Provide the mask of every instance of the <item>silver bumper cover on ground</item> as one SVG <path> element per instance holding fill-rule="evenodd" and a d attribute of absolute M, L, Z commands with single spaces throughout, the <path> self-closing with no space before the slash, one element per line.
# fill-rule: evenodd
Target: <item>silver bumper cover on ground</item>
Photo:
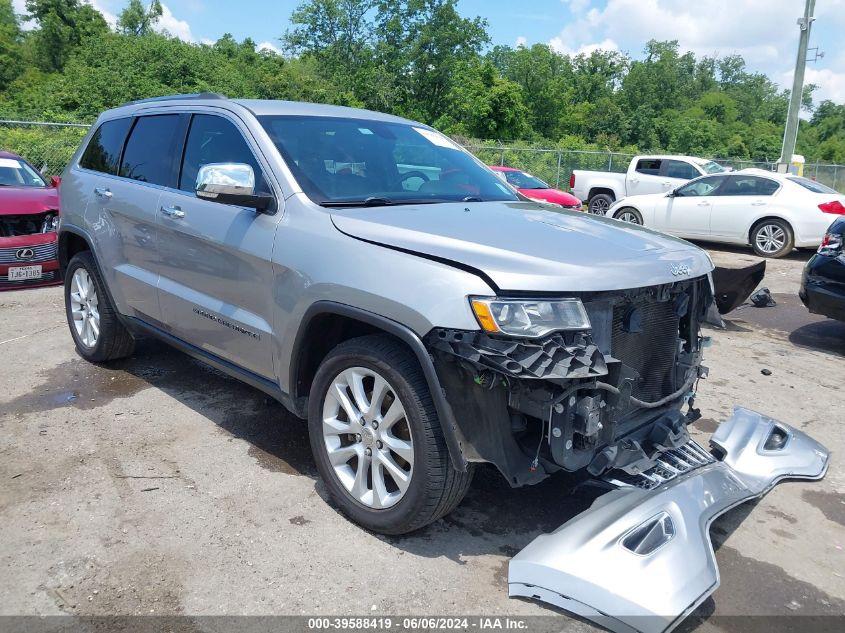
<path fill-rule="evenodd" d="M 721 461 L 714 460 L 699 446 L 687 446 L 691 459 L 668 459 L 641 483 L 614 481 L 620 488 L 598 498 L 592 507 L 549 534 L 539 536 L 511 560 L 509 568 L 509 594 L 539 599 L 575 613 L 615 631 L 661 632 L 671 630 L 719 586 L 719 575 L 708 529 L 714 519 L 744 501 L 761 496 L 784 478 L 821 479 L 828 468 L 829 451 L 804 433 L 763 415 L 738 407 L 711 438 L 711 444 Z"/>

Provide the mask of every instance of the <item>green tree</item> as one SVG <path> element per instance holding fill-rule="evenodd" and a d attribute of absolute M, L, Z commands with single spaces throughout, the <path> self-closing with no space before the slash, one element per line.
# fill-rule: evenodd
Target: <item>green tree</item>
<path fill-rule="evenodd" d="M 117 27 L 120 32 L 129 35 L 140 36 L 148 34 L 152 32 L 155 25 L 162 15 L 163 9 L 159 0 L 152 0 L 149 7 L 145 7 L 141 0 L 130 0 L 129 3 L 118 16 Z"/>
<path fill-rule="evenodd" d="M 14 79 L 23 71 L 22 34 L 18 20 L 10 0 L 0 0 L 0 91 L 4 90 L 9 84 Z"/>
<path fill-rule="evenodd" d="M 88 38 L 101 36 L 109 32 L 108 25 L 102 15 L 90 5 L 79 0 L 25 0 L 29 18 L 37 22 L 38 28 L 31 34 L 35 64 L 46 72 L 60 71 L 71 54 L 76 49 Z"/>

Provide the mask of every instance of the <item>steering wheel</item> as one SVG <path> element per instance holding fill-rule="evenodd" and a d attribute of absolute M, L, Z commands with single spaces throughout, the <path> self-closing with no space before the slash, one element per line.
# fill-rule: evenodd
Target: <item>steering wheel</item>
<path fill-rule="evenodd" d="M 401 175 L 399 181 L 401 185 L 407 180 L 411 178 L 415 177 L 419 178 L 423 180 L 423 184 L 430 181 L 430 177 L 425 173 L 419 170 L 413 170 Z"/>

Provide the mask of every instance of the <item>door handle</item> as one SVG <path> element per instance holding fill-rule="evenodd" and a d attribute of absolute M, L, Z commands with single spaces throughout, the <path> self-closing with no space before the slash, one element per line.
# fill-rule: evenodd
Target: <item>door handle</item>
<path fill-rule="evenodd" d="M 699 206 L 710 206 L 710 203 L 707 201 L 702 201 L 696 204 Z"/>
<path fill-rule="evenodd" d="M 671 187 L 671 183 L 672 184 L 670 181 L 666 181 L 662 183 L 664 187 Z"/>
<path fill-rule="evenodd" d="M 112 193 L 109 188 L 103 187 L 97 187 L 93 190 L 95 194 L 102 199 L 106 200 L 112 198 Z"/>
<path fill-rule="evenodd" d="M 161 209 L 162 214 L 175 219 L 181 219 L 185 217 L 185 212 L 181 210 L 180 206 L 162 206 Z"/>
<path fill-rule="evenodd" d="M 635 184 L 639 183 L 639 179 L 637 178 L 631 178 L 630 181 L 633 184 Z"/>
<path fill-rule="evenodd" d="M 766 202 L 762 201 L 756 201 L 750 204 L 753 206 L 765 206 L 766 204 Z"/>

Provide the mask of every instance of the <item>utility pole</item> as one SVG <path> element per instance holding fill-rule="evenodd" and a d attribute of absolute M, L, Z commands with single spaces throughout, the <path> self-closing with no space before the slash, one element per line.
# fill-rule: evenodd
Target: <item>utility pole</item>
<path fill-rule="evenodd" d="M 799 46 L 796 61 L 793 83 L 781 153 L 778 166 L 778 172 L 784 173 L 788 171 L 795 149 L 803 91 L 804 80 L 807 52 L 814 12 L 815 0 L 806 0 L 804 17 L 797 20 L 800 30 Z"/>

